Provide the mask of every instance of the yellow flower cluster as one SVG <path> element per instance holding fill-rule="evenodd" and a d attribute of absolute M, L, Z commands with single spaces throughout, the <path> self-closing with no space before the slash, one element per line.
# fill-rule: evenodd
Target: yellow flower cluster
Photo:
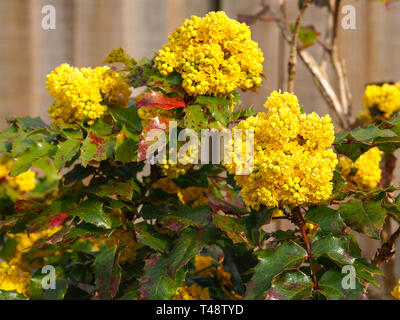
<path fill-rule="evenodd" d="M 36 173 L 31 170 L 24 172 L 14 177 L 9 176 L 10 171 L 12 164 L 11 160 L 0 159 L 0 179 L 7 179 L 9 185 L 13 188 L 17 190 L 21 193 L 25 193 L 33 190 L 36 186 Z"/>
<path fill-rule="evenodd" d="M 62 226 L 53 227 L 39 232 L 28 234 L 25 230 L 25 232 L 13 234 L 9 233 L 7 235 L 8 238 L 15 239 L 17 242 L 17 244 L 14 255 L 12 259 L 13 261 L 22 263 L 22 257 L 24 253 L 28 252 L 33 245 L 39 240 L 43 238 L 44 239 L 49 238 L 57 232 L 62 229 Z M 29 270 L 29 265 L 24 265 L 23 269 L 27 269 L 26 266 Z"/>
<path fill-rule="evenodd" d="M 131 92 L 127 83 L 125 83 L 118 73 L 111 71 L 110 67 L 84 68 L 79 69 L 66 64 L 62 64 L 54 70 L 47 76 L 46 87 L 50 95 L 55 99 L 48 111 L 50 116 L 57 123 L 73 123 L 87 119 L 89 124 L 93 124 L 96 119 L 102 116 L 106 109 L 106 105 L 120 103 L 122 106 L 127 104 Z"/>
<path fill-rule="evenodd" d="M 235 176 L 235 180 L 241 188 L 241 194 L 246 205 L 257 209 L 262 205 L 272 208 L 284 205 L 301 206 L 317 204 L 330 198 L 332 186 L 333 171 L 338 163 L 335 153 L 329 148 L 334 140 L 334 128 L 328 115 L 322 118 L 315 113 L 308 114 L 302 113 L 296 96 L 289 93 L 282 93 L 274 91 L 270 96 L 265 104 L 268 112 L 258 114 L 240 122 L 234 130 L 239 129 L 243 132 L 247 129 L 254 130 L 254 169 L 251 174 Z M 244 170 L 248 165 L 248 159 L 240 160 L 234 153 L 232 164 L 224 164 L 230 173 L 235 174 L 236 170 Z"/>
<path fill-rule="evenodd" d="M 273 210 L 272 214 L 272 218 L 277 218 L 282 217 L 284 216 L 284 212 L 280 209 L 277 208 Z"/>
<path fill-rule="evenodd" d="M 130 231 L 124 231 L 120 229 L 115 229 L 109 238 L 105 240 L 106 245 L 115 245 L 122 244 L 127 246 L 122 252 L 119 262 L 122 264 L 127 263 L 133 263 L 136 259 L 137 251 L 141 246 L 134 237 L 133 233 Z"/>
<path fill-rule="evenodd" d="M 398 285 L 393 289 L 391 293 L 393 296 L 394 297 L 399 300 L 400 300 L 400 279 L 398 282 Z"/>
<path fill-rule="evenodd" d="M 30 170 L 27 171 L 20 174 L 15 177 L 9 177 L 8 181 L 10 186 L 16 189 L 21 193 L 28 192 L 34 189 L 36 185 L 36 178 L 35 180 L 36 173 Z"/>
<path fill-rule="evenodd" d="M 208 199 L 206 195 L 208 190 L 206 188 L 196 187 L 181 188 L 177 187 L 171 179 L 167 178 L 161 178 L 156 182 L 155 187 L 161 189 L 165 192 L 172 194 L 177 194 L 179 199 L 181 203 L 192 208 L 208 204 Z"/>
<path fill-rule="evenodd" d="M 177 292 L 174 296 L 174 300 L 212 300 L 209 294 L 209 290 L 207 287 L 203 288 L 195 284 L 193 284 L 190 286 L 184 284 L 179 287 L 179 288 Z"/>
<path fill-rule="evenodd" d="M 15 291 L 25 296 L 29 296 L 29 291 L 30 281 L 31 277 L 29 272 L 22 271 L 14 262 L 8 262 L 4 261 L 0 263 L 0 290 L 11 291 Z"/>
<path fill-rule="evenodd" d="M 161 48 L 155 60 L 156 65 L 163 76 L 175 71 L 181 73 L 183 80 L 183 88 L 192 96 L 205 94 L 214 95 L 224 95 L 240 88 L 244 90 L 257 87 L 261 82 L 260 75 L 262 71 L 263 54 L 259 48 L 257 43 L 251 40 L 251 32 L 248 26 L 244 24 L 229 18 L 224 11 L 209 13 L 203 18 L 195 16 L 185 20 L 182 26 L 169 36 L 169 43 Z"/>
<path fill-rule="evenodd" d="M 33 233 L 29 235 L 26 232 L 14 234 L 8 233 L 7 237 L 11 239 L 15 239 L 17 243 L 13 257 L 8 261 L 3 261 L 0 265 L 0 290 L 15 291 L 25 296 L 29 296 L 29 289 L 31 277 L 30 272 L 33 267 L 31 263 L 23 260 L 23 254 L 29 251 L 32 246 L 41 238 L 47 238 L 51 236 L 61 229 L 63 227 L 60 226 L 52 228 L 37 233 Z"/>
<path fill-rule="evenodd" d="M 231 285 L 231 274 L 225 271 L 222 264 L 223 260 L 224 259 L 220 259 L 218 267 L 212 267 L 212 263 L 214 259 L 210 256 L 197 255 L 195 258 L 195 274 L 198 276 L 207 276 L 212 277 L 216 276 L 219 281 L 220 281 L 222 285 L 229 286 Z"/>
<path fill-rule="evenodd" d="M 396 84 L 390 84 L 386 83 L 381 86 L 379 85 L 367 85 L 363 98 L 364 105 L 368 112 L 370 118 L 377 114 L 375 110 L 375 114 L 371 109 L 376 108 L 382 113 L 384 118 L 389 118 L 392 114 L 400 109 L 400 81 Z"/>
<path fill-rule="evenodd" d="M 354 183 L 361 188 L 375 188 L 381 180 L 381 170 L 379 166 L 381 161 L 383 152 L 376 147 L 370 149 L 359 157 L 354 163 L 349 158 L 345 157 L 341 157 L 339 161 L 339 166 L 341 169 L 342 175 L 348 180 Z"/>
<path fill-rule="evenodd" d="M 222 264 L 223 260 L 219 261 L 219 266 L 214 268 L 213 263 L 214 259 L 210 256 L 204 256 L 200 255 L 195 256 L 195 263 L 194 261 L 195 269 L 193 274 L 197 276 L 216 277 L 220 281 L 221 285 L 231 287 L 231 274 L 225 271 Z M 208 288 L 202 288 L 194 284 L 190 287 L 185 284 L 183 284 L 178 290 L 177 294 L 175 296 L 175 300 L 211 300 L 209 293 Z M 234 293 L 232 293 L 237 299 L 239 297 Z"/>

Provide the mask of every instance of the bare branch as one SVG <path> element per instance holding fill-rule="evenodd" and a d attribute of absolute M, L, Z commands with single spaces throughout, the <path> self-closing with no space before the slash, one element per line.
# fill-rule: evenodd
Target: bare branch
<path fill-rule="evenodd" d="M 338 79 L 340 99 L 344 114 L 347 115 L 349 114 L 350 102 L 348 99 L 349 97 L 346 86 L 346 78 L 345 73 L 343 69 L 343 64 L 340 62 L 337 43 L 338 37 L 339 13 L 340 5 L 342 0 L 330 0 L 329 7 L 329 14 L 330 26 L 332 31 L 330 56 L 334 70 Z"/>
<path fill-rule="evenodd" d="M 291 42 L 290 55 L 288 65 L 288 92 L 293 92 L 294 86 L 294 82 L 296 74 L 297 52 L 297 40 L 299 36 L 300 26 L 306 10 L 310 4 L 310 0 L 306 0 L 300 10 L 299 16 L 297 17 L 295 25 L 295 30 L 294 30 Z"/>
<path fill-rule="evenodd" d="M 341 129 L 345 129 L 349 128 L 349 121 L 348 117 L 344 114 L 342 105 L 336 93 L 331 84 L 324 75 L 323 71 L 317 63 L 313 56 L 299 46 L 297 46 L 297 53 L 310 72 L 321 94 L 328 105 L 335 113 L 337 117 Z M 292 39 L 290 38 L 289 31 L 286 24 L 273 13 L 272 10 L 270 12 L 273 16 L 276 23 L 281 32 L 283 38 L 290 44 L 292 43 Z"/>

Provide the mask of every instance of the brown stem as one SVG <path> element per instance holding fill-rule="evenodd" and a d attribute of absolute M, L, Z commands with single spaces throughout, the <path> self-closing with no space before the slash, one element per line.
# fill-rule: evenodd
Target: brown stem
<path fill-rule="evenodd" d="M 379 248 L 372 262 L 374 264 L 378 266 L 383 263 L 382 271 L 384 272 L 385 276 L 383 280 L 385 293 L 390 292 L 391 287 L 395 280 L 394 262 L 392 258 L 395 253 L 393 249 L 396 240 L 400 235 L 400 226 L 397 231 L 391 235 L 391 218 L 389 214 L 386 219 L 383 227 L 382 236 L 382 243 L 381 248 Z M 397 160 L 393 153 L 388 153 L 384 155 L 386 156 L 384 166 L 382 172 L 382 177 L 380 185 L 383 188 L 389 187 L 392 183 L 393 178 L 393 174 Z"/>
<path fill-rule="evenodd" d="M 288 65 L 288 92 L 293 92 L 294 86 L 294 82 L 296 75 L 297 53 L 297 41 L 299 34 L 301 23 L 304 16 L 305 12 L 308 7 L 310 3 L 310 0 L 306 0 L 302 7 L 298 16 L 296 20 L 295 26 L 295 30 L 294 30 L 291 42 L 290 55 Z"/>
<path fill-rule="evenodd" d="M 400 234 L 400 227 L 399 227 L 396 232 L 391 235 L 388 241 L 383 243 L 381 247 L 376 254 L 372 262 L 374 265 L 378 266 L 382 263 L 387 261 L 392 258 L 395 253 L 393 249 L 395 243 L 398 238 L 399 238 Z"/>
<path fill-rule="evenodd" d="M 319 285 L 315 274 L 313 268 L 314 267 L 313 256 L 311 250 L 311 246 L 305 230 L 305 221 L 300 208 L 296 207 L 292 211 L 293 216 L 291 221 L 299 227 L 302 233 L 303 239 L 306 246 L 307 256 L 308 262 L 309 260 L 311 277 L 313 280 L 315 289 L 317 290 L 319 289 Z"/>

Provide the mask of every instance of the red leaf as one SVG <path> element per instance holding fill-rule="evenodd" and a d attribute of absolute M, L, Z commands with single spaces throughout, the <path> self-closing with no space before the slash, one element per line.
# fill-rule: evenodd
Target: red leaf
<path fill-rule="evenodd" d="M 50 223 L 51 228 L 52 227 L 55 227 L 61 225 L 65 220 L 68 216 L 67 214 L 61 213 L 53 217 L 53 218 Z"/>
<path fill-rule="evenodd" d="M 171 98 L 159 91 L 149 90 L 138 97 L 135 101 L 136 107 L 159 107 L 163 109 L 167 109 L 168 110 L 174 108 L 185 108 L 185 102 L 181 96 Z"/>

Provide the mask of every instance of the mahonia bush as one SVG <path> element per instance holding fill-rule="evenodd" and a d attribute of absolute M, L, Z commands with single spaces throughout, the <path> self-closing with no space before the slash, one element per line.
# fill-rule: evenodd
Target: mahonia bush
<path fill-rule="evenodd" d="M 376 275 L 383 275 L 376 261 L 389 258 L 385 257 L 369 261 L 364 258 L 353 233 L 357 232 L 374 239 L 379 239 L 385 218 L 400 219 L 400 198 L 393 193 L 399 189 L 384 182 L 400 140 L 400 119 L 397 101 L 397 85 L 367 87 L 364 100 L 368 113 L 361 127 L 336 133 L 330 117 L 304 112 L 295 94 L 277 90 L 271 93 L 264 106 L 264 112 L 257 113 L 241 104 L 239 90 L 256 90 L 261 85 L 263 55 L 256 42 L 252 40 L 249 27 L 230 18 L 223 12 L 210 12 L 203 18 L 193 17 L 176 30 L 153 58 L 136 61 L 121 48 L 112 51 L 104 62 L 113 65 L 79 69 L 63 63 L 47 76 L 46 87 L 54 100 L 49 109 L 53 123 L 46 125 L 41 119 L 28 117 L 8 120 L 9 127 L 0 132 L 0 299 L 174 299 L 178 300 L 303 299 L 364 299 L 369 284 L 378 285 Z M 224 155 L 232 156 L 232 161 L 210 164 L 199 160 L 201 149 L 189 142 L 203 131 L 242 133 L 242 145 L 231 137 L 224 138 Z M 55 267 L 58 290 L 46 290 L 41 285 L 44 275 L 42 268 L 49 265 Z M 155 132 L 165 139 L 167 161 L 147 162 L 148 153 L 154 148 L 153 159 L 161 158 L 162 150 L 147 136 Z M 343 289 L 343 267 L 351 265 L 355 271 L 355 288 Z M 269 232 L 266 227 L 279 219 L 287 220 L 291 226 Z M 399 299 L 399 286 L 395 286 L 391 295 Z M 254 132 L 254 148 L 250 144 Z"/>

